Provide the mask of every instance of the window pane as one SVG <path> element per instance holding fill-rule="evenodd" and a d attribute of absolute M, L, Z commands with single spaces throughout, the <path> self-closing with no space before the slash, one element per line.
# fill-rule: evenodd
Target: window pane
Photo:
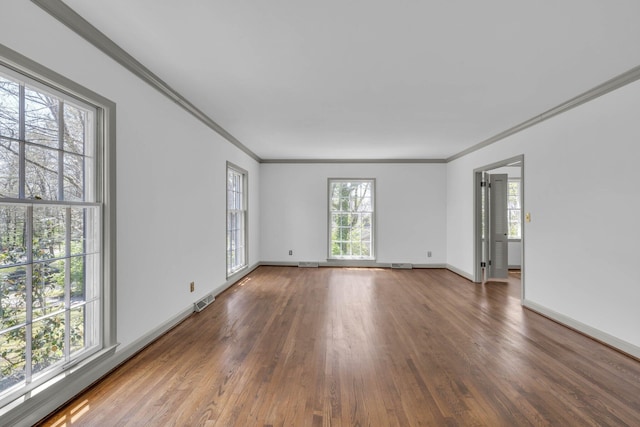
<path fill-rule="evenodd" d="M 84 342 L 85 348 L 90 348 L 98 344 L 99 344 L 100 328 L 99 316 L 100 310 L 100 301 L 96 300 L 85 303 L 83 306 L 85 324 L 84 327 Z M 79 340 L 75 339 L 76 344 L 79 344 Z M 72 336 L 72 342 L 74 341 Z"/>
<path fill-rule="evenodd" d="M 0 334 L 0 354 L 4 355 L 0 359 L 0 391 L 3 391 L 15 385 L 25 381 L 25 376 L 26 358 L 24 350 L 26 341 L 26 328 L 23 327 Z"/>
<path fill-rule="evenodd" d="M 508 196 L 508 209 L 518 209 L 519 207 L 519 198 L 516 196 Z"/>
<path fill-rule="evenodd" d="M 25 196 L 31 198 L 39 198 L 47 200 L 58 200 L 58 151 L 30 145 L 28 145 L 26 149 L 25 182 Z"/>
<path fill-rule="evenodd" d="M 31 79 L 25 77 L 26 84 L 15 81 L 10 77 L 0 77 L 0 388 L 0 399 L 4 399 L 8 389 L 14 385 L 23 387 L 34 380 L 34 374 L 45 380 L 50 366 L 61 364 L 71 353 L 71 360 L 89 348 L 96 349 L 101 345 L 102 268 L 101 263 L 101 206 L 51 206 L 38 201 L 66 200 L 77 202 L 101 200 L 101 189 L 96 188 L 96 174 L 102 170 L 96 163 L 96 110 L 80 101 L 63 102 L 58 96 L 48 94 L 48 89 L 29 87 Z"/>
<path fill-rule="evenodd" d="M 73 353 L 82 350 L 85 345 L 85 305 L 72 309 L 70 312 L 70 352 Z"/>
<path fill-rule="evenodd" d="M 34 260 L 43 260 L 64 257 L 66 254 L 65 239 L 66 228 L 65 217 L 66 208 L 54 206 L 37 206 L 33 208 L 33 256 Z"/>
<path fill-rule="evenodd" d="M 246 265 L 245 242 L 245 217 L 246 213 L 245 200 L 245 183 L 246 175 L 234 169 L 228 168 L 227 171 L 227 273 L 230 274 L 236 272 Z"/>
<path fill-rule="evenodd" d="M 17 198 L 19 195 L 19 143 L 0 138 L 0 198 L 4 197 L 9 198 Z"/>
<path fill-rule="evenodd" d="M 76 242 L 76 248 L 72 247 L 72 254 L 80 253 L 80 248 L 78 245 L 79 237 L 84 225 L 84 253 L 98 253 L 101 247 L 100 238 L 100 227 L 96 225 L 99 224 L 101 219 L 101 211 L 98 205 L 93 207 L 79 208 L 72 208 L 71 211 L 72 218 L 71 223 L 72 227 L 71 234 L 71 238 L 72 242 Z M 84 217 L 84 224 L 82 224 L 82 217 Z"/>
<path fill-rule="evenodd" d="M 70 267 L 70 285 L 71 305 L 75 304 L 79 302 L 85 302 L 85 256 L 76 256 L 69 259 Z"/>
<path fill-rule="evenodd" d="M 372 244 L 373 181 L 335 181 L 330 183 L 330 204 L 331 216 L 330 251 L 332 256 L 346 258 L 369 258 L 373 257 Z"/>
<path fill-rule="evenodd" d="M 33 373 L 37 373 L 64 359 L 65 329 L 65 313 L 61 313 L 53 316 L 34 322 L 32 328 L 32 367 Z"/>
<path fill-rule="evenodd" d="M 68 260 L 59 260 L 51 262 L 34 263 L 33 267 L 32 286 L 33 318 L 35 319 L 64 309 L 65 300 L 65 263 Z"/>
<path fill-rule="evenodd" d="M 100 299 L 100 288 L 101 284 L 100 277 L 100 254 L 94 254 L 92 255 L 88 255 L 84 257 L 84 276 L 85 280 L 83 289 L 81 289 L 79 285 L 72 289 L 72 298 L 81 298 L 81 292 L 84 292 L 84 301 L 92 301 Z M 77 279 L 80 276 L 76 276 Z"/>
<path fill-rule="evenodd" d="M 58 118 L 59 112 L 59 103 L 57 99 L 53 97 L 28 88 L 25 88 L 25 139 L 28 141 L 54 148 L 59 148 Z"/>
<path fill-rule="evenodd" d="M 65 153 L 64 156 L 64 178 L 63 182 L 64 190 L 64 200 L 75 201 L 84 201 L 84 157 Z"/>
<path fill-rule="evenodd" d="M 100 252 L 98 228 L 91 225 L 98 220 L 99 212 L 99 207 L 93 207 L 82 208 L 78 207 L 73 207 L 69 209 L 71 214 L 70 247 L 70 255 L 90 254 Z"/>
<path fill-rule="evenodd" d="M 85 143 L 87 124 L 89 117 L 88 111 L 76 107 L 68 103 L 64 103 L 64 150 L 70 152 L 80 154 L 85 154 Z"/>
<path fill-rule="evenodd" d="M 71 228 L 70 232 L 71 236 L 70 249 L 70 255 L 76 255 L 85 253 L 86 249 L 85 225 L 86 209 L 82 208 L 70 208 L 71 216 Z"/>
<path fill-rule="evenodd" d="M 15 264 L 27 262 L 26 245 L 26 216 L 27 208 L 23 206 L 0 205 L 0 266 L 12 265 Z"/>
<path fill-rule="evenodd" d="M 10 328 L 26 323 L 26 314 L 27 310 L 26 303 L 26 266 L 21 266 L 17 267 L 0 268 L 0 331 L 5 331 Z"/>
<path fill-rule="evenodd" d="M 4 78 L 0 75 L 0 135 L 16 139 L 19 139 L 19 84 Z"/>

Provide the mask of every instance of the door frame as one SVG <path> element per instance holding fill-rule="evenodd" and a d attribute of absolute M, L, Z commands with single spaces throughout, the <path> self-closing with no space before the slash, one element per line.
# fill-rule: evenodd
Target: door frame
<path fill-rule="evenodd" d="M 481 199 L 482 193 L 481 189 L 482 173 L 503 167 L 511 166 L 515 163 L 519 163 L 521 170 L 521 196 L 521 211 L 522 215 L 521 230 L 521 303 L 525 298 L 525 229 L 524 225 L 525 199 L 525 162 L 524 153 L 513 157 L 496 162 L 474 169 L 473 189 L 474 205 L 474 225 L 473 229 L 474 237 L 474 283 L 483 283 L 483 271 L 481 266 L 482 256 L 482 210 Z"/>

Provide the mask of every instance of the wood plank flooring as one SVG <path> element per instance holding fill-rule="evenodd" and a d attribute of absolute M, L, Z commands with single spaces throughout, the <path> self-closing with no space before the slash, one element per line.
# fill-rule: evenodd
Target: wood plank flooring
<path fill-rule="evenodd" d="M 44 422 L 46 426 L 478 426 L 636 426 L 640 425 L 640 363 L 521 307 L 515 283 L 474 284 L 446 270 L 403 270 L 328 268 L 261 267 L 217 298 L 211 306 L 192 316 Z"/>

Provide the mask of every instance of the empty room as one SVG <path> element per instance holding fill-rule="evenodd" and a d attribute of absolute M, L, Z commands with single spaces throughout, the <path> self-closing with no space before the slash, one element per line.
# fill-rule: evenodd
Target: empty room
<path fill-rule="evenodd" d="M 264 426 L 640 426 L 640 222 L 640 188 L 636 170 L 640 154 L 640 3 L 633 1 L 568 0 L 563 2 L 463 1 L 300 1 L 3 0 L 0 9 L 0 426 Z"/>

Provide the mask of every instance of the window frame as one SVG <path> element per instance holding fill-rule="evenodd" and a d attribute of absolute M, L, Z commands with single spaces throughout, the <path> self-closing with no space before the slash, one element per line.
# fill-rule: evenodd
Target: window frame
<path fill-rule="evenodd" d="M 226 165 L 225 192 L 226 196 L 225 211 L 226 221 L 225 238 L 225 253 L 226 275 L 228 279 L 248 268 L 249 263 L 248 254 L 249 256 L 248 245 L 248 229 L 249 206 L 248 199 L 249 184 L 248 186 L 249 177 L 248 172 L 244 169 L 228 161 Z M 241 186 L 242 186 L 241 200 L 242 204 L 241 209 L 233 210 L 242 214 L 242 226 L 241 230 L 243 234 L 242 238 L 242 256 L 243 260 L 242 264 L 230 266 L 230 254 L 232 250 L 230 247 L 231 238 L 230 240 L 230 215 L 231 211 L 229 206 L 230 200 L 229 195 L 230 191 L 229 184 L 229 172 L 234 172 L 240 176 L 242 180 Z"/>
<path fill-rule="evenodd" d="M 4 74 L 37 89 L 64 99 L 69 99 L 72 104 L 81 105 L 85 104 L 96 110 L 92 130 L 95 134 L 93 187 L 90 191 L 95 195 L 93 203 L 99 207 L 100 224 L 99 237 L 100 265 L 98 275 L 100 284 L 97 291 L 100 304 L 96 350 L 88 353 L 80 352 L 77 357 L 64 364 L 54 364 L 55 368 L 28 384 L 5 394 L 0 399 L 0 415 L 6 415 L 9 411 L 19 417 L 33 412 L 45 402 L 56 397 L 64 389 L 65 385 L 76 380 L 114 352 L 117 345 L 116 314 L 116 163 L 116 107 L 115 103 L 34 61 L 0 44 L 0 65 Z M 8 200 L 19 200 L 24 204 L 29 203 L 35 206 L 78 206 L 72 201 L 53 200 L 49 201 L 4 198 Z"/>
<path fill-rule="evenodd" d="M 375 263 L 377 258 L 377 224 L 376 191 L 377 183 L 375 178 L 328 178 L 327 183 L 327 260 L 331 262 L 348 263 L 364 263 L 368 265 L 368 263 Z M 371 254 L 368 256 L 336 256 L 332 254 L 332 247 L 333 243 L 332 236 L 332 183 L 370 183 L 371 185 L 371 226 L 370 230 L 371 234 L 371 241 L 370 248 Z"/>
<path fill-rule="evenodd" d="M 515 242 L 521 241 L 522 237 L 522 182 L 521 178 L 508 177 L 508 185 L 512 182 L 518 182 L 518 203 L 520 207 L 518 209 L 514 209 L 510 208 L 508 203 L 509 193 L 507 196 L 507 218 L 509 229 L 508 241 Z M 510 220 L 512 211 L 519 211 L 519 215 L 520 219 L 519 223 L 520 231 L 520 237 L 512 237 L 510 233 Z"/>

